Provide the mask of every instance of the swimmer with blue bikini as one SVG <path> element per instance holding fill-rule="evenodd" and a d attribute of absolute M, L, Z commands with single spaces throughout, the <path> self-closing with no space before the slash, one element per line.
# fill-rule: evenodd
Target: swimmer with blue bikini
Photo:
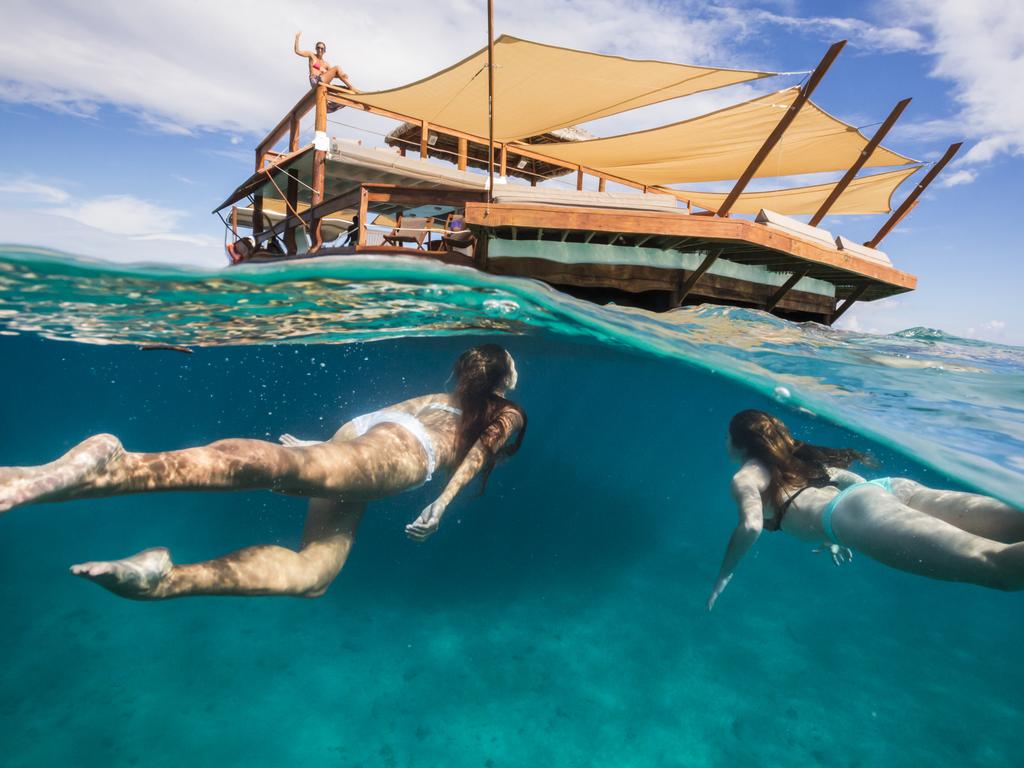
<path fill-rule="evenodd" d="M 455 393 L 421 396 L 347 422 L 326 442 L 298 440 L 286 434 L 280 444 L 248 439 L 226 439 L 198 448 L 156 453 L 128 453 L 113 435 L 92 436 L 52 463 L 37 467 L 0 469 L 0 513 L 26 504 L 159 491 L 264 489 L 311 498 L 300 550 L 275 546 L 253 546 L 201 564 L 174 564 L 166 548 L 149 549 L 124 560 L 93 562 L 73 566 L 71 572 L 124 597 L 143 600 L 202 595 L 283 595 L 313 597 L 322 595 L 346 562 L 367 502 L 388 497 L 428 482 L 438 470 L 450 473 L 442 492 L 405 530 L 409 538 L 422 542 L 436 531 L 452 499 L 479 474 L 484 485 L 497 459 L 517 452 L 526 429 L 526 412 L 504 396 L 516 386 L 518 376 L 512 356 L 500 346 L 489 344 L 467 350 L 455 361 Z"/>
<path fill-rule="evenodd" d="M 850 561 L 855 551 L 891 567 L 940 580 L 964 582 L 1006 591 L 1024 590 L 1024 513 L 992 498 L 976 494 L 930 489 L 908 478 L 884 478 L 868 481 L 848 469 L 853 463 L 869 458 L 855 451 L 817 446 L 796 441 L 781 420 L 762 411 L 748 410 L 736 414 L 730 422 L 728 448 L 731 457 L 743 464 L 732 480 L 732 493 L 740 515 L 706 608 L 710 611 L 732 578 L 738 564 L 764 530 L 782 530 L 802 540 L 824 544 L 815 551 L 828 552 L 837 565 Z"/>

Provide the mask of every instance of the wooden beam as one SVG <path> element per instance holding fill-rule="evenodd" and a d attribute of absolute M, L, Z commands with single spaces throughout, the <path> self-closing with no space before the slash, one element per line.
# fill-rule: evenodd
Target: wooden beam
<path fill-rule="evenodd" d="M 504 179 L 507 175 L 507 168 L 508 152 L 506 143 L 502 143 L 500 153 L 500 176 Z"/>
<path fill-rule="evenodd" d="M 817 226 L 867 162 L 871 156 L 910 102 L 912 98 L 905 98 L 897 104 L 877 130 L 861 152 L 858 158 L 839 181 L 826 199 L 808 222 L 810 226 Z"/>
<path fill-rule="evenodd" d="M 421 159 L 427 159 L 428 153 L 429 123 L 425 120 L 421 121 L 420 155 Z"/>
<path fill-rule="evenodd" d="M 606 191 L 606 178 L 600 175 L 598 183 L 598 192 L 602 192 Z"/>
<path fill-rule="evenodd" d="M 635 247 L 641 247 L 649 241 L 659 235 L 653 234 L 644 237 L 638 241 L 635 245 Z"/>
<path fill-rule="evenodd" d="M 846 43 L 843 39 L 831 46 L 810 76 L 808 80 L 779 122 L 752 160 L 718 210 L 716 215 L 726 217 L 738 198 L 798 114 Z"/>
<path fill-rule="evenodd" d="M 586 243 L 590 243 L 595 236 L 596 236 L 597 232 L 592 231 L 586 234 L 583 242 Z"/>
<path fill-rule="evenodd" d="M 634 211 L 528 203 L 494 203 L 485 211 L 480 203 L 467 202 L 465 208 L 467 224 L 492 230 L 503 227 L 542 228 L 558 231 L 565 229 L 584 232 L 639 234 L 657 234 L 685 242 L 695 239 L 712 240 L 730 252 L 736 243 L 792 258 L 792 269 L 801 266 L 801 261 L 880 281 L 901 291 L 914 290 L 917 282 L 914 276 L 888 266 L 772 229 L 745 219 L 679 215 L 674 212 Z"/>
<path fill-rule="evenodd" d="M 867 289 L 868 283 L 865 282 L 854 290 L 846 299 L 843 304 L 837 307 L 828 321 L 829 326 L 833 324 L 860 298 Z"/>
<path fill-rule="evenodd" d="M 459 171 L 465 171 L 467 166 L 468 150 L 468 139 L 459 136 L 458 141 L 458 149 L 457 166 Z"/>
<path fill-rule="evenodd" d="M 721 252 L 720 250 L 710 251 L 697 269 L 693 271 L 687 279 L 679 285 L 673 296 L 672 302 L 674 306 L 681 306 L 684 301 L 699 280 L 705 273 L 717 260 Z"/>
<path fill-rule="evenodd" d="M 297 112 L 293 112 L 291 116 L 289 134 L 289 153 L 296 152 L 299 148 L 300 144 L 301 122 L 301 117 Z"/>
<path fill-rule="evenodd" d="M 288 181 L 286 187 L 287 212 L 297 212 L 298 200 L 299 187 L 297 178 L 295 176 L 295 171 L 288 172 Z M 287 254 L 293 255 L 297 253 L 297 248 L 295 232 L 295 227 L 297 223 L 292 215 L 288 215 L 287 218 L 290 224 L 285 230 L 284 235 L 284 243 Z"/>
<path fill-rule="evenodd" d="M 316 94 L 314 90 L 310 89 L 264 139 L 256 148 L 256 171 L 260 170 L 263 166 L 266 154 L 290 129 L 292 119 L 294 115 L 300 119 L 308 113 L 315 105 Z"/>
<path fill-rule="evenodd" d="M 956 154 L 962 146 L 962 141 L 949 146 L 940 160 L 926 174 L 911 193 L 882 226 L 871 240 L 863 244 L 874 249 L 881 241 L 906 215 L 923 192 Z"/>
<path fill-rule="evenodd" d="M 357 247 L 363 247 L 366 243 L 366 237 L 368 222 L 368 193 L 366 187 L 364 186 L 360 188 L 358 215 L 359 217 L 359 227 L 357 231 Z"/>
<path fill-rule="evenodd" d="M 768 300 L 764 308 L 765 311 L 772 312 L 781 300 L 807 273 L 808 269 L 802 269 L 794 272 L 790 277 Z"/>
<path fill-rule="evenodd" d="M 253 200 L 252 228 L 254 239 L 263 231 L 263 198 L 262 194 L 255 194 Z"/>
<path fill-rule="evenodd" d="M 492 202 L 493 198 L 494 178 L 494 73 L 495 69 L 494 60 L 494 21 L 493 0 L 488 0 L 487 4 L 488 18 L 488 53 L 487 58 L 488 80 L 488 177 L 487 202 Z"/>
<path fill-rule="evenodd" d="M 582 191 L 583 189 L 584 174 L 581 167 L 577 169 L 577 182 L 576 187 L 577 191 Z"/>

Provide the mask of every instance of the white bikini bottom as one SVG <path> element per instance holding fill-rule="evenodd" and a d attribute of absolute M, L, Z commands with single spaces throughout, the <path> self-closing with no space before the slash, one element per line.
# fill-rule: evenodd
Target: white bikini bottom
<path fill-rule="evenodd" d="M 405 412 L 385 409 L 360 416 L 352 421 L 357 436 L 362 436 L 372 428 L 381 424 L 391 423 L 399 425 L 415 438 L 422 448 L 426 456 L 427 462 L 427 471 L 423 483 L 429 482 L 436 468 L 436 452 L 429 432 L 418 418 Z M 461 410 L 448 405 L 437 403 L 426 407 L 432 410 L 443 410 L 456 415 L 461 415 Z"/>

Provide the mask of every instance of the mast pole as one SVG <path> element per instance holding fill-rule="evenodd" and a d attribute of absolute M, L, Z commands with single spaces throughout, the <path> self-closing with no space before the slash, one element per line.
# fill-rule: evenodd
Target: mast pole
<path fill-rule="evenodd" d="M 488 114 L 489 124 L 488 147 L 488 167 L 489 181 L 487 195 L 488 204 L 493 202 L 494 170 L 494 46 L 493 23 L 493 0 L 488 0 Z"/>
<path fill-rule="evenodd" d="M 911 210 L 920 196 L 958 151 L 962 145 L 962 141 L 949 146 L 940 160 L 933 166 L 901 205 L 896 209 L 871 240 L 867 241 L 864 245 L 871 248 L 876 248 L 881 241 Z"/>
<path fill-rule="evenodd" d="M 828 50 L 775 128 L 765 141 L 720 207 L 716 215 L 727 216 L 738 198 L 797 115 L 804 104 L 808 100 L 827 71 L 847 42 L 843 40 L 832 45 Z"/>
<path fill-rule="evenodd" d="M 812 226 L 817 226 L 870 158 L 874 151 L 898 119 L 911 100 L 910 98 L 905 98 L 897 104 L 869 141 L 860 154 L 857 160 L 848 170 L 808 223 Z"/>

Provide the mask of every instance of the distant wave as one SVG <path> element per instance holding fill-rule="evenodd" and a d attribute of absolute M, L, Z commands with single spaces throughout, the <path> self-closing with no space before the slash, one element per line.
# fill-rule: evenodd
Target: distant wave
<path fill-rule="evenodd" d="M 24 246 L 0 246 L 0 334 L 33 333 L 47 338 L 98 344 L 167 344 L 195 346 L 283 343 L 347 343 L 387 338 L 482 333 L 580 335 L 675 360 L 736 380 L 791 407 L 808 410 L 902 451 L 969 484 L 1024 508 L 1024 349 L 955 337 L 936 329 L 914 328 L 886 336 L 841 331 L 812 323 L 795 324 L 755 310 L 713 306 L 681 309 L 662 314 L 577 301 L 537 281 L 493 276 L 432 261 L 401 258 L 338 257 L 239 267 L 221 271 L 190 271 L 161 266 L 115 265 Z"/>

